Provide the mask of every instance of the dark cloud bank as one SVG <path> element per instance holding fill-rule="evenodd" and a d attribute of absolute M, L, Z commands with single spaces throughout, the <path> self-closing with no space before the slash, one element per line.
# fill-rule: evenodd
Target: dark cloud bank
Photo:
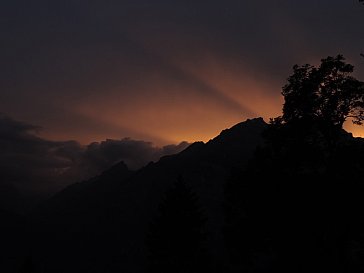
<path fill-rule="evenodd" d="M 11 188 L 30 194 L 39 193 L 48 193 L 53 192 L 71 183 L 86 179 L 99 174 L 116 163 L 123 161 L 132 169 L 137 169 L 150 162 L 158 160 L 162 156 L 177 153 L 189 146 L 187 142 L 182 142 L 177 145 L 169 145 L 162 147 L 156 147 L 150 142 L 126 138 L 118 140 L 110 139 L 100 142 L 95 142 L 85 146 L 75 141 L 51 141 L 38 137 L 37 133 L 40 129 L 39 127 L 15 120 L 3 114 L 0 114 L 0 178 L 1 176 L 0 186 L 3 192 L 7 191 Z"/>

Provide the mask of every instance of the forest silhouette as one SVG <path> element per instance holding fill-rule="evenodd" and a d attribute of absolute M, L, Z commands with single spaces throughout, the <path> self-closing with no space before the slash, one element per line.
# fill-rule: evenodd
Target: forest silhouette
<path fill-rule="evenodd" d="M 353 122 L 360 125 L 363 118 L 364 84 L 352 77 L 353 67 L 345 63 L 343 56 L 323 58 L 319 67 L 309 65 L 295 66 L 293 75 L 288 78 L 288 84 L 284 86 L 282 94 L 285 99 L 283 110 L 283 116 L 273 119 L 265 133 L 266 145 L 258 150 L 246 169 L 236 169 L 227 184 L 225 204 L 226 218 L 225 235 L 227 244 L 233 263 L 243 272 L 363 272 L 364 268 L 363 229 L 364 219 L 362 215 L 363 204 L 363 141 L 352 137 L 341 128 L 348 116 L 354 118 Z"/>

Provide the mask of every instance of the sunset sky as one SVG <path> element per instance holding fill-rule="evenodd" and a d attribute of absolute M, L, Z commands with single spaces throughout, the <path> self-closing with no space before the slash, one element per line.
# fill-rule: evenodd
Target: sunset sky
<path fill-rule="evenodd" d="M 1 35 L 0 58 L 0 112 L 14 119 L 41 127 L 39 133 L 42 138 L 54 140 L 75 140 L 83 144 L 108 139 L 120 139 L 126 137 L 150 141 L 160 145 L 184 141 L 209 140 L 222 130 L 248 118 L 261 116 L 266 119 L 280 115 L 283 101 L 279 93 L 294 64 L 319 63 L 320 59 L 332 55 L 343 54 L 349 62 L 355 65 L 357 79 L 364 80 L 364 59 L 359 56 L 364 50 L 364 7 L 356 0 L 308 0 L 304 1 L 292 0 L 259 1 L 253 0 L 200 1 L 130 0 L 79 0 L 45 1 L 3 0 L 0 4 L 0 27 Z M 355 134 L 364 136 L 364 129 L 356 129 Z"/>

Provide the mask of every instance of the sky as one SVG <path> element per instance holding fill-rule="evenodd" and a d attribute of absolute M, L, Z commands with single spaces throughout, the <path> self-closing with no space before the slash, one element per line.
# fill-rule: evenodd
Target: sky
<path fill-rule="evenodd" d="M 79 162 L 84 153 L 96 145 L 100 151 L 110 144 L 126 145 L 125 151 L 138 142 L 133 151 L 145 146 L 154 156 L 146 156 L 143 162 L 165 153 L 163 149 L 171 144 L 177 151 L 188 142 L 207 141 L 217 135 L 220 131 L 248 118 L 261 117 L 267 119 L 280 115 L 283 101 L 280 92 L 295 64 L 318 64 L 322 58 L 342 54 L 355 66 L 358 79 L 364 80 L 364 60 L 360 55 L 364 50 L 363 22 L 364 6 L 354 0 L 305 0 L 277 0 L 273 1 L 239 0 L 211 1 L 194 0 L 176 1 L 156 0 L 74 0 L 50 1 L 0 0 L 0 31 L 1 35 L 0 58 L 0 131 L 4 147 L 11 141 L 15 142 L 23 137 L 40 158 L 52 157 L 59 160 L 59 147 L 67 147 L 68 151 L 78 151 L 77 160 L 68 153 L 65 161 Z M 364 129 L 355 128 L 348 123 L 347 127 L 358 136 L 364 136 Z M 143 164 L 134 158 L 129 165 L 136 167 Z M 15 148 L 9 154 L 20 162 Z M 50 170 L 40 163 L 41 169 Z M 109 155 L 107 161 L 115 158 Z M 128 160 L 124 154 L 121 159 Z"/>
<path fill-rule="evenodd" d="M 95 141 L 128 137 L 150 141 L 162 145 L 184 141 L 208 140 L 224 129 L 247 118 L 262 116 L 266 119 L 281 114 L 282 100 L 280 92 L 294 64 L 318 63 L 320 59 L 330 55 L 344 54 L 348 61 L 355 65 L 359 80 L 364 70 L 364 61 L 359 55 L 364 46 L 363 23 L 364 6 L 354 0 L 339 1 L 313 0 L 304 1 L 286 0 L 267 1 L 239 0 L 216 1 L 108 0 L 99 1 L 91 0 L 37 1 L 2 0 L 0 10 L 1 50 L 0 111 L 13 118 L 42 127 L 39 135 L 52 140 L 75 140 L 85 144 Z"/>

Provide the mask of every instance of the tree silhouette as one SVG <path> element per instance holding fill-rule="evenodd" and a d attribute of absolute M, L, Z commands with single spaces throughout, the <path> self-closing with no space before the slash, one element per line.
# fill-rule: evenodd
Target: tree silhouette
<path fill-rule="evenodd" d="M 204 225 L 206 220 L 203 215 L 196 196 L 186 185 L 180 177 L 173 188 L 167 192 L 162 202 L 159 207 L 159 215 L 151 226 L 146 242 L 149 252 L 149 271 L 161 273 L 173 272 L 177 273 L 188 272 L 203 272 L 206 266 L 206 251 L 205 246 L 206 236 L 204 230 Z"/>
<path fill-rule="evenodd" d="M 363 272 L 362 258 L 364 251 L 364 236 L 362 230 L 364 223 L 361 211 L 364 205 L 361 197 L 364 191 L 362 183 L 364 161 L 362 156 L 364 149 L 362 141 L 354 141 L 342 128 L 345 121 L 350 118 L 356 124 L 361 124 L 364 120 L 364 83 L 352 77 L 353 66 L 346 63 L 342 55 L 322 59 L 319 66 L 306 65 L 293 67 L 294 71 L 282 91 L 285 101 L 283 108 L 283 115 L 273 120 L 264 133 L 265 145 L 259 148 L 247 165 L 233 171 L 225 186 L 225 222 L 224 235 L 227 249 L 236 272 Z"/>
<path fill-rule="evenodd" d="M 253 246 L 256 242 L 251 223 L 247 213 L 247 205 L 249 202 L 247 196 L 246 197 L 248 183 L 245 184 L 239 169 L 234 169 L 231 176 L 228 180 L 225 186 L 225 191 L 224 210 L 225 214 L 224 237 L 230 260 L 234 267 L 236 267 L 245 272 L 250 272 L 252 268 L 252 264 Z"/>
<path fill-rule="evenodd" d="M 346 63 L 342 54 L 335 57 L 328 57 L 321 60 L 320 66 L 316 67 L 308 64 L 301 66 L 295 65 L 293 68 L 293 74 L 288 78 L 288 82 L 283 88 L 282 94 L 285 100 L 283 111 L 282 122 L 289 123 L 299 121 L 319 122 L 323 124 L 341 129 L 345 121 L 350 117 L 354 124 L 361 125 L 364 120 L 364 83 L 351 76 L 355 67 Z"/>
<path fill-rule="evenodd" d="M 36 267 L 31 256 L 28 256 L 23 263 L 20 268 L 20 273 L 36 273 Z"/>

